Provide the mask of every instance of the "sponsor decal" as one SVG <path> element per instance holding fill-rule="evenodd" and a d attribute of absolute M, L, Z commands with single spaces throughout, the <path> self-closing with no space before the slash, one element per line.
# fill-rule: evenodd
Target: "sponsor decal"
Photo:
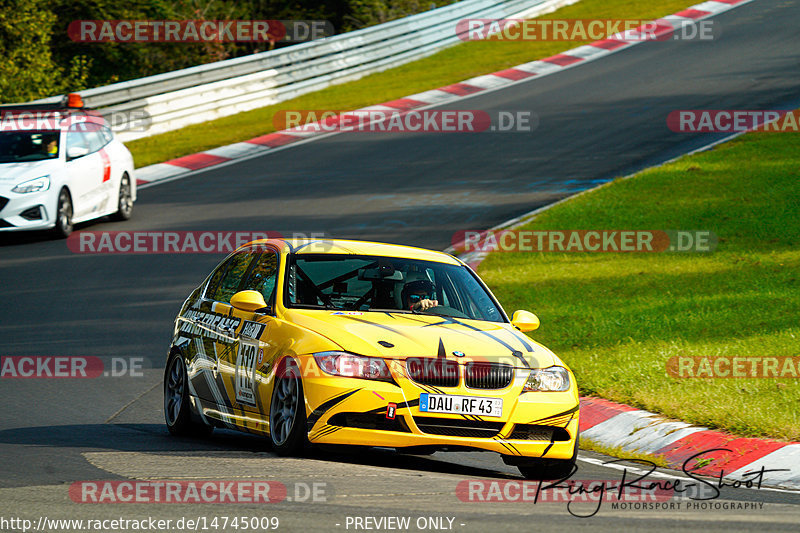
<path fill-rule="evenodd" d="M 258 342 L 248 341 L 243 337 L 239 344 L 239 349 L 237 355 L 235 375 L 235 396 L 238 403 L 256 406 L 255 387 L 256 354 L 258 349 Z"/>
<path fill-rule="evenodd" d="M 233 317 L 190 309 L 183 314 L 179 330 L 184 334 L 202 336 L 214 340 L 221 340 L 230 338 L 239 326 L 241 319 L 237 317 Z"/>
<path fill-rule="evenodd" d="M 386 418 L 390 420 L 394 420 L 396 418 L 396 414 L 397 404 L 395 403 L 390 403 L 387 405 Z"/>

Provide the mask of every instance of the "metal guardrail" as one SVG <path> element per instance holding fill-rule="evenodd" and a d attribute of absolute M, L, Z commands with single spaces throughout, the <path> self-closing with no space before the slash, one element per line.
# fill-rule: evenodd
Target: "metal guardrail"
<path fill-rule="evenodd" d="M 457 21 L 468 18 L 519 18 L 539 15 L 579 0 L 465 0 L 451 5 L 382 24 L 327 38 L 251 55 L 82 91 L 81 95 L 86 105 L 97 109 L 106 117 L 138 115 L 149 117 L 149 127 L 141 131 L 122 129 L 117 136 L 125 142 L 284 101 L 309 92 L 352 80 L 427 56 L 461 41 L 456 30 Z M 40 103 L 58 102 L 61 96 L 36 101 Z"/>

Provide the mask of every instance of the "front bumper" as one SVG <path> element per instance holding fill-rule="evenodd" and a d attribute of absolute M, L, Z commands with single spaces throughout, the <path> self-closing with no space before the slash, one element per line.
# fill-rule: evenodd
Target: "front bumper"
<path fill-rule="evenodd" d="M 521 392 L 528 370 L 518 369 L 511 385 L 501 390 L 479 390 L 465 387 L 462 379 L 458 387 L 433 387 L 418 384 L 406 377 L 402 368 L 392 368 L 396 383 L 322 375 L 303 379 L 307 405 L 309 440 L 316 443 L 396 447 L 427 446 L 437 448 L 467 448 L 497 452 L 503 455 L 555 459 L 569 459 L 573 456 L 579 421 L 579 401 L 573 375 L 571 388 L 564 392 Z M 490 417 L 420 412 L 419 397 L 424 392 L 479 397 L 503 398 L 503 412 L 501 417 Z M 394 419 L 387 418 L 387 407 L 390 403 L 397 406 Z"/>
<path fill-rule="evenodd" d="M 5 191 L 0 191 L 0 232 L 49 229 L 55 226 L 55 203 L 51 202 L 52 190 L 44 191 L 22 195 Z"/>

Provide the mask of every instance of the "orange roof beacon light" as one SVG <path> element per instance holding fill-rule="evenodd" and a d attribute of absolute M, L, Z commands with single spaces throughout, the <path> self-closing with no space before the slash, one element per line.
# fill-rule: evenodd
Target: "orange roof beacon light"
<path fill-rule="evenodd" d="M 67 107 L 74 108 L 81 108 L 85 106 L 79 93 L 69 93 L 67 96 Z"/>

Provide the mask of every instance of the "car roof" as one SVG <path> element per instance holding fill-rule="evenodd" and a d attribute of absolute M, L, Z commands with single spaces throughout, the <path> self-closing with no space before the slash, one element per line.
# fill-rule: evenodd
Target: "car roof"
<path fill-rule="evenodd" d="M 423 260 L 455 265 L 461 265 L 460 261 L 446 253 L 427 249 L 403 245 L 353 240 L 331 239 L 271 239 L 267 240 L 255 241 L 250 244 L 267 243 L 273 243 L 282 248 L 286 245 L 289 253 L 293 253 L 298 255 L 311 254 L 361 255 Z"/>

